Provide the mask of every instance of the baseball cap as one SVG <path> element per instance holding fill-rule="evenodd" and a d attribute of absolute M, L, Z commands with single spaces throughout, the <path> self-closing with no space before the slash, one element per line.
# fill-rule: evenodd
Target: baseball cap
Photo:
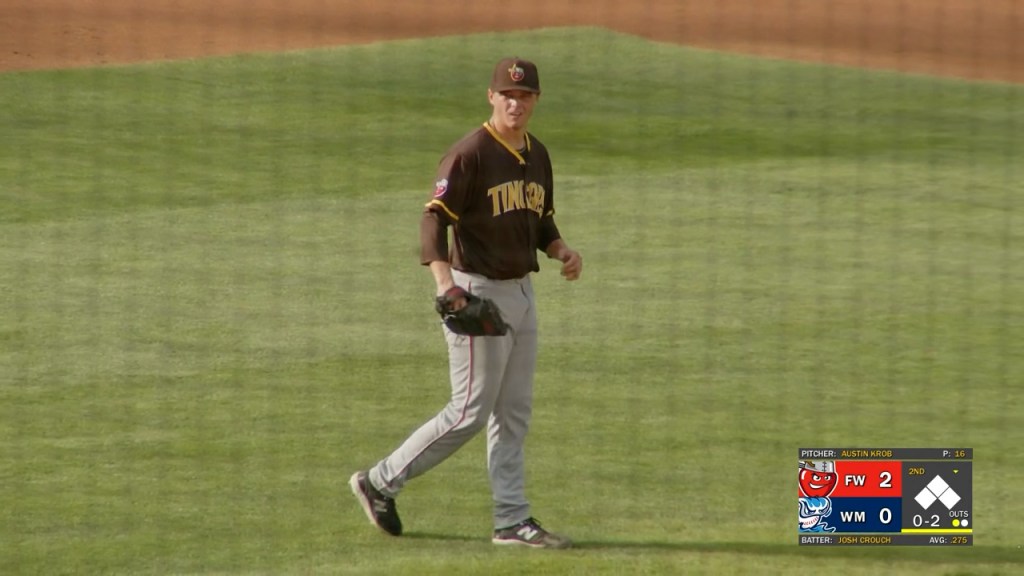
<path fill-rule="evenodd" d="M 539 77 L 536 65 L 532 62 L 518 58 L 502 58 L 495 67 L 490 87 L 492 91 L 499 92 L 509 90 L 523 90 L 535 93 L 540 93 L 540 86 Z"/>
<path fill-rule="evenodd" d="M 835 473 L 835 461 L 801 461 L 799 464 L 799 468 L 824 473 Z"/>

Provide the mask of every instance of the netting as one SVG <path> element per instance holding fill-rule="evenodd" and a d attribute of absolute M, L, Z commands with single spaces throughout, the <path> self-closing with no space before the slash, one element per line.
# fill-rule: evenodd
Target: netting
<path fill-rule="evenodd" d="M 812 573 L 823 565 L 842 573 L 956 571 L 968 560 L 995 574 L 1019 565 L 1022 453 L 1020 382 L 1024 271 L 1021 231 L 1024 6 L 1014 0 L 953 0 L 540 2 L 256 1 L 0 1 L 0 483 L 0 559 L 9 573 L 495 573 L 525 569 L 562 573 Z M 566 283 L 557 260 L 542 252 L 533 281 L 539 340 L 525 450 L 525 497 L 546 528 L 572 536 L 580 552 L 541 557 L 499 554 L 487 549 L 497 510 L 517 509 L 518 475 L 487 459 L 489 405 L 481 407 L 481 432 L 434 469 L 409 481 L 397 499 L 409 539 L 388 540 L 373 531 L 347 485 L 351 473 L 375 467 L 448 404 L 455 415 L 475 390 L 449 374 L 449 347 L 432 306 L 439 282 L 421 262 L 421 220 L 442 179 L 440 160 L 451 146 L 496 113 L 487 93 L 494 63 L 508 55 L 537 62 L 542 90 L 527 129 L 551 154 L 555 219 L 566 244 L 584 257 L 581 279 Z M 974 547 L 960 556 L 929 551 L 820 555 L 796 547 L 796 449 L 815 446 L 974 448 Z M 531 368 L 519 359 L 502 368 L 512 382 Z"/>

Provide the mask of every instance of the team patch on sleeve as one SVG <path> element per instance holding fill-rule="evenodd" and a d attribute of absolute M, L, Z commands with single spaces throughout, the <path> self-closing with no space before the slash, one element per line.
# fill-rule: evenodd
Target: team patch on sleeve
<path fill-rule="evenodd" d="M 440 197 L 444 195 L 448 189 L 449 183 L 447 179 L 439 179 L 435 185 L 434 198 Z"/>

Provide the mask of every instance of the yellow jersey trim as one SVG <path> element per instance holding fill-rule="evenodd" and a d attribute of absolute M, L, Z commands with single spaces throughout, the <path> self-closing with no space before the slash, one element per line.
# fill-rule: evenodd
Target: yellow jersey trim
<path fill-rule="evenodd" d="M 433 199 L 425 205 L 429 207 L 433 205 L 436 205 L 443 209 L 446 214 L 454 221 L 457 222 L 459 221 L 459 217 L 450 210 L 442 201 L 437 199 Z"/>
<path fill-rule="evenodd" d="M 503 139 L 491 125 L 489 122 L 484 122 L 483 126 L 491 135 L 494 138 L 508 150 L 519 161 L 520 165 L 525 165 L 526 161 L 518 151 Z M 528 132 L 525 136 L 527 152 L 531 150 L 531 141 Z"/>

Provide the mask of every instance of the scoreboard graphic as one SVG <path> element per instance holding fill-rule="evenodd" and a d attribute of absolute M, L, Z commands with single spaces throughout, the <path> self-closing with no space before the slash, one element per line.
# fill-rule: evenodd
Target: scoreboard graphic
<path fill-rule="evenodd" d="M 799 545 L 908 545 L 941 546 L 973 545 L 972 484 L 973 448 L 800 448 L 798 463 Z"/>

